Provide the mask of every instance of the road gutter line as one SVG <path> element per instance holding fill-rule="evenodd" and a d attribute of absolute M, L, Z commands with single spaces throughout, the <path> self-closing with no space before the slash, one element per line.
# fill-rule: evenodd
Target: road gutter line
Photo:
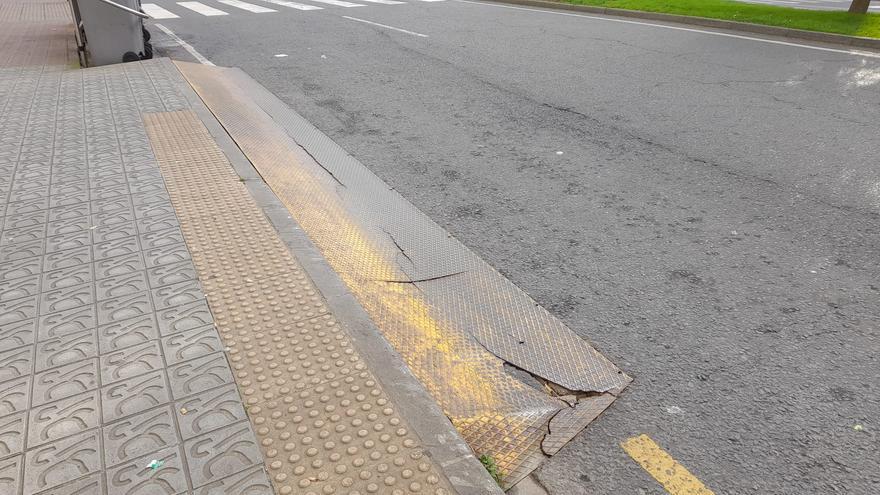
<path fill-rule="evenodd" d="M 200 64 L 211 66 L 216 65 L 199 53 L 197 50 L 174 33 L 168 28 L 161 24 L 157 23 L 153 25 L 165 33 L 195 58 Z"/>
<path fill-rule="evenodd" d="M 460 3 L 464 3 L 510 9 L 581 18 L 611 22 L 640 25 L 704 34 L 761 42 L 780 45 L 804 48 L 815 50 L 880 59 L 880 54 L 876 53 L 852 50 L 837 49 L 805 44 L 781 41 L 749 36 L 739 35 L 729 33 L 661 24 L 646 22 L 572 13 L 541 9 L 512 6 L 468 0 L 453 0 Z"/>
<path fill-rule="evenodd" d="M 667 490 L 671 495 L 714 495 L 714 492 L 707 488 L 704 484 L 666 452 L 649 437 L 643 434 L 629 439 L 620 444 L 624 451 Z"/>
<path fill-rule="evenodd" d="M 428 38 L 428 35 L 423 34 L 399 28 L 370 21 L 362 19 L 352 17 L 348 16 L 340 16 L 342 17 L 351 20 L 368 24 L 392 30 L 424 38 Z"/>

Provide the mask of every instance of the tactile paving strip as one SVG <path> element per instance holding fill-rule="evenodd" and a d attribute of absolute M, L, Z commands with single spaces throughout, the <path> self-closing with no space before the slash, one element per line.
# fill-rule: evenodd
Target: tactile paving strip
<path fill-rule="evenodd" d="M 279 238 L 199 119 L 190 110 L 144 114 L 145 125 L 195 266 L 231 362 L 236 381 L 257 434 L 268 469 L 279 494 L 392 494 L 415 493 L 444 494 L 452 492 L 449 484 L 423 452 L 418 441 L 353 347 L 350 339 L 328 311 L 324 301 Z"/>
<path fill-rule="evenodd" d="M 513 485 L 541 463 L 546 453 L 555 452 L 596 417 L 631 379 L 566 326 L 375 176 L 362 164 L 261 87 L 234 70 L 179 63 L 181 71 L 373 319 L 380 330 L 441 407 L 477 455 L 491 455 L 502 472 L 504 486 Z M 578 406 L 521 382 L 505 371 L 505 361 L 571 391 L 600 393 L 606 396 Z"/>

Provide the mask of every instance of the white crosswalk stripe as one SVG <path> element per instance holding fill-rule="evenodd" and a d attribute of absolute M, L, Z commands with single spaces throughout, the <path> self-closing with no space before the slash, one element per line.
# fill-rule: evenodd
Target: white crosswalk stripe
<path fill-rule="evenodd" d="M 348 2 L 341 0 L 309 0 L 314 2 L 332 5 L 342 7 L 362 7 L 365 5 L 354 3 Z"/>
<path fill-rule="evenodd" d="M 238 0 L 216 0 L 219 2 L 226 5 L 244 10 L 255 13 L 266 13 L 277 12 L 276 10 L 248 3 Z"/>
<path fill-rule="evenodd" d="M 142 3 L 141 7 L 144 13 L 145 13 L 154 19 L 168 19 L 179 18 L 179 16 L 155 4 L 149 3 Z"/>
<path fill-rule="evenodd" d="M 285 0 L 262 0 L 272 4 L 300 10 L 320 10 L 324 8 L 322 7 L 302 4 Z"/>
<path fill-rule="evenodd" d="M 406 2 L 402 2 L 394 0 L 358 0 L 360 1 L 379 4 L 390 5 L 394 5 L 403 4 Z"/>
<path fill-rule="evenodd" d="M 194 11 L 200 14 L 207 16 L 215 16 L 228 15 L 228 13 L 201 3 L 196 1 L 188 1 L 184 2 L 177 2 L 177 4 L 183 7 Z"/>

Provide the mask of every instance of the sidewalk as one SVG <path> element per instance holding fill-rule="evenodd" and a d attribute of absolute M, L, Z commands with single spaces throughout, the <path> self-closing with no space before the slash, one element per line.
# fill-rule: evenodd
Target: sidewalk
<path fill-rule="evenodd" d="M 170 61 L 157 60 L 84 70 L 73 69 L 72 35 L 59 15 L 65 3 L 21 3 L 0 7 L 0 29 L 5 35 L 0 50 L 0 396 L 0 494 L 187 493 L 209 494 L 450 493 L 457 491 L 378 381 L 321 295 L 277 233 L 204 124 L 188 86 Z M 475 494 L 493 489 L 471 485 Z"/>

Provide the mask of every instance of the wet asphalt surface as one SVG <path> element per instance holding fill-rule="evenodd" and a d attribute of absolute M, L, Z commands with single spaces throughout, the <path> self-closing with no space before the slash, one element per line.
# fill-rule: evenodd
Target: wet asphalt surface
<path fill-rule="evenodd" d="M 240 67 L 324 131 L 402 194 L 588 340 L 636 380 L 608 411 L 536 473 L 551 494 L 665 493 L 622 449 L 619 442 L 645 432 L 718 494 L 880 494 L 880 341 L 879 336 L 880 264 L 880 59 L 658 27 L 450 1 L 259 15 L 240 13 L 223 18 L 189 16 L 161 21 L 217 65 Z M 344 19 L 343 14 L 428 35 L 422 38 Z"/>

